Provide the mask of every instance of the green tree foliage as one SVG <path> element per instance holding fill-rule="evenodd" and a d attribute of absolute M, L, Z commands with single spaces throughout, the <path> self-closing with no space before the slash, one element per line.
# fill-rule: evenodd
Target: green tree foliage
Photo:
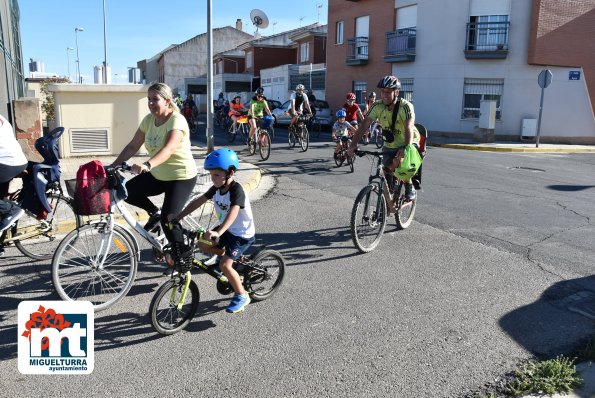
<path fill-rule="evenodd" d="M 53 93 L 48 90 L 48 86 L 51 84 L 60 83 L 70 83 L 70 79 L 66 78 L 50 78 L 45 80 L 41 83 L 40 92 L 41 90 L 42 99 L 41 97 L 42 102 L 41 107 L 46 116 L 46 121 L 55 120 L 54 101 Z"/>

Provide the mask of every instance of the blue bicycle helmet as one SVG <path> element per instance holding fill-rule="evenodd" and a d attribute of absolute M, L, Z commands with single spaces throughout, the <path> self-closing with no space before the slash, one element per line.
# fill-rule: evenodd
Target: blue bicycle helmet
<path fill-rule="evenodd" d="M 342 118 L 346 117 L 346 111 L 344 109 L 340 109 L 340 110 L 336 112 L 336 117 L 339 118 L 344 117 Z"/>
<path fill-rule="evenodd" d="M 204 165 L 204 169 L 209 170 L 216 169 L 220 169 L 224 170 L 228 172 L 232 170 L 239 170 L 239 161 L 237 155 L 233 150 L 226 148 L 222 148 L 212 152 L 206 157 Z"/>

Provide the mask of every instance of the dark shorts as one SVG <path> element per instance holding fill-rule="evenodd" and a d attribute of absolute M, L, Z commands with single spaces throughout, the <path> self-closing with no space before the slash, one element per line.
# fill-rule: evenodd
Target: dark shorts
<path fill-rule="evenodd" d="M 255 236 L 247 239 L 236 236 L 227 231 L 219 237 L 218 246 L 221 247 L 225 247 L 225 254 L 232 259 L 236 260 L 252 245 L 255 240 Z"/>

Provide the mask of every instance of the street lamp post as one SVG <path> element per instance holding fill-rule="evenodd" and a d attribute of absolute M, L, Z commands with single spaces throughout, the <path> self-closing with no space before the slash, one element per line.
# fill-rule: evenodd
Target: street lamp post
<path fill-rule="evenodd" d="M 69 53 L 69 52 L 74 50 L 75 49 L 71 47 L 67 47 L 67 63 L 68 79 L 71 80 L 70 70 Z"/>
<path fill-rule="evenodd" d="M 81 80 L 80 67 L 79 49 L 78 42 L 78 34 L 79 30 L 80 32 L 84 31 L 84 28 L 78 27 L 76 27 L 75 30 L 76 51 L 77 53 L 77 81 L 79 84 L 83 82 Z"/>

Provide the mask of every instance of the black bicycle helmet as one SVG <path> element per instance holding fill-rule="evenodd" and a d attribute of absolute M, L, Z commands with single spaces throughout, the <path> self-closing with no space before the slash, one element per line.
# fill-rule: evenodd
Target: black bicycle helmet
<path fill-rule="evenodd" d="M 399 89 L 401 88 L 401 84 L 397 77 L 395 76 L 388 75 L 381 79 L 377 85 L 377 87 L 382 89 L 384 88 L 391 89 L 396 90 L 394 89 Z"/>
<path fill-rule="evenodd" d="M 255 92 L 256 95 L 263 95 L 264 93 L 264 89 L 261 87 L 260 87 L 256 89 Z"/>

